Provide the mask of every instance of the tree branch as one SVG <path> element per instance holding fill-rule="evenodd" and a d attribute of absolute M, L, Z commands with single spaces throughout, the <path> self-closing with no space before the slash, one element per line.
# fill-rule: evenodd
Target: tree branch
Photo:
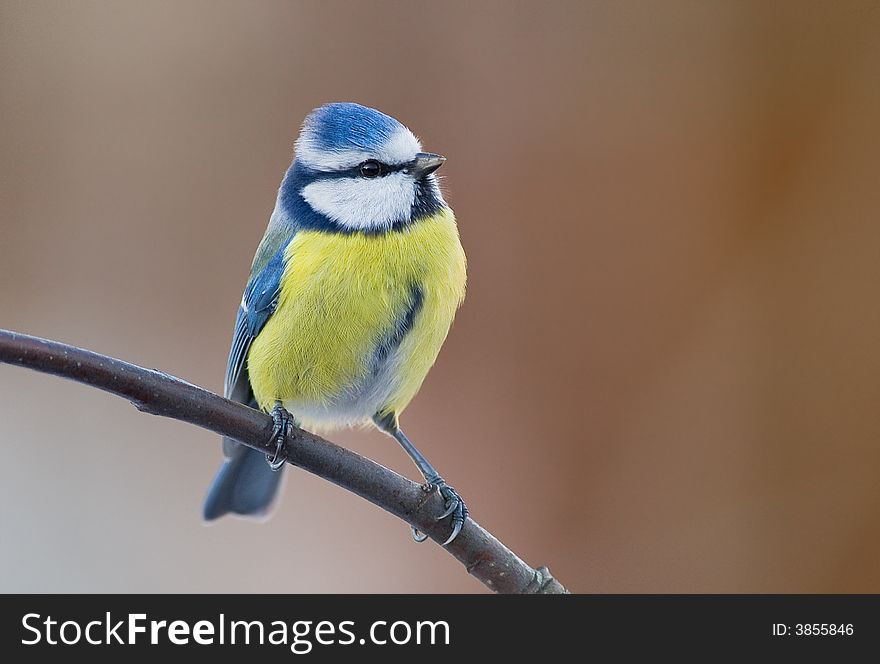
<path fill-rule="evenodd" d="M 268 415 L 224 398 L 170 375 L 61 343 L 0 329 L 0 363 L 7 363 L 74 380 L 128 399 L 141 411 L 190 423 L 236 440 L 254 449 L 267 453 L 275 452 L 271 441 L 272 419 Z M 437 492 L 427 493 L 417 484 L 370 460 L 301 429 L 293 428 L 288 437 L 288 462 L 334 483 L 362 497 L 413 526 L 439 543 L 449 537 L 449 521 L 437 522 L 444 509 L 444 502 Z M 533 569 L 469 517 L 460 535 L 444 548 L 464 565 L 468 572 L 494 591 L 504 593 L 538 593 L 555 594 L 568 592 L 545 568 Z"/>

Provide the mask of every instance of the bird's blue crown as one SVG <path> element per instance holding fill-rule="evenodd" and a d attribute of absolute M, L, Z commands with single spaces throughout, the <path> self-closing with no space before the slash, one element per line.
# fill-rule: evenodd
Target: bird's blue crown
<path fill-rule="evenodd" d="M 405 127 L 397 120 L 379 111 L 351 102 L 327 104 L 313 111 L 304 121 L 299 144 L 308 144 L 311 148 L 333 152 L 347 150 L 375 151 L 390 140 L 397 132 L 406 131 Z"/>

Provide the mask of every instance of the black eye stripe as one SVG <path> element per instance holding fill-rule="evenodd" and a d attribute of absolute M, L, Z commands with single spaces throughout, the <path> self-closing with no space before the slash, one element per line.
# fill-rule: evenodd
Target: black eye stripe
<path fill-rule="evenodd" d="M 393 173 L 402 172 L 412 165 L 410 162 L 397 165 L 392 165 L 374 160 L 367 160 L 357 165 L 346 169 L 335 171 L 312 171 L 317 178 L 326 180 L 327 179 L 355 178 L 362 179 L 375 179 L 373 178 L 365 178 L 361 173 L 361 168 L 366 161 L 375 161 L 380 167 L 381 172 L 378 177 L 383 177 Z"/>
<path fill-rule="evenodd" d="M 368 160 L 351 168 L 341 171 L 336 172 L 339 176 L 346 177 L 364 177 L 368 178 L 375 177 L 383 177 L 392 173 L 400 172 L 406 168 L 409 164 L 391 165 L 375 160 Z M 374 164 L 378 166 L 379 170 L 377 174 L 372 176 L 364 174 L 362 169 L 368 164 Z"/>

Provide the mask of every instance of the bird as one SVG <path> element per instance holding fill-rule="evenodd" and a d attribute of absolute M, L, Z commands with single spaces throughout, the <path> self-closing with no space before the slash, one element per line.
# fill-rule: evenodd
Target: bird
<path fill-rule="evenodd" d="M 224 382 L 225 397 L 272 414 L 274 454 L 266 455 L 226 437 L 223 441 L 224 460 L 209 490 L 202 511 L 207 522 L 227 514 L 265 519 L 277 495 L 286 458 L 286 434 L 293 425 L 320 432 L 359 426 L 374 426 L 395 439 L 423 474 L 426 490 L 440 492 L 446 508 L 439 520 L 450 518 L 451 533 L 444 545 L 451 543 L 461 532 L 469 511 L 459 493 L 446 482 L 402 430 L 399 419 L 433 365 L 466 293 L 466 261 L 454 213 L 443 197 L 435 172 L 447 158 L 424 150 L 419 139 L 403 123 L 375 109 L 351 102 L 321 105 L 305 118 L 294 146 L 294 157 L 282 180 L 265 233 L 258 247 L 237 313 Z M 413 527 L 412 536 L 418 542 L 428 537 Z"/>

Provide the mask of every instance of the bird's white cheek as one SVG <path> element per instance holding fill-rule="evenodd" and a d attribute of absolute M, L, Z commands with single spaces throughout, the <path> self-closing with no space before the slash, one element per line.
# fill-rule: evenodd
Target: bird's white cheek
<path fill-rule="evenodd" d="M 344 178 L 320 180 L 307 185 L 302 191 L 303 198 L 315 210 L 341 225 L 354 230 L 364 230 L 389 227 L 396 222 L 408 220 L 415 197 L 415 188 L 412 179 L 403 173 L 394 173 L 386 176 L 372 179 L 356 178 Z"/>

